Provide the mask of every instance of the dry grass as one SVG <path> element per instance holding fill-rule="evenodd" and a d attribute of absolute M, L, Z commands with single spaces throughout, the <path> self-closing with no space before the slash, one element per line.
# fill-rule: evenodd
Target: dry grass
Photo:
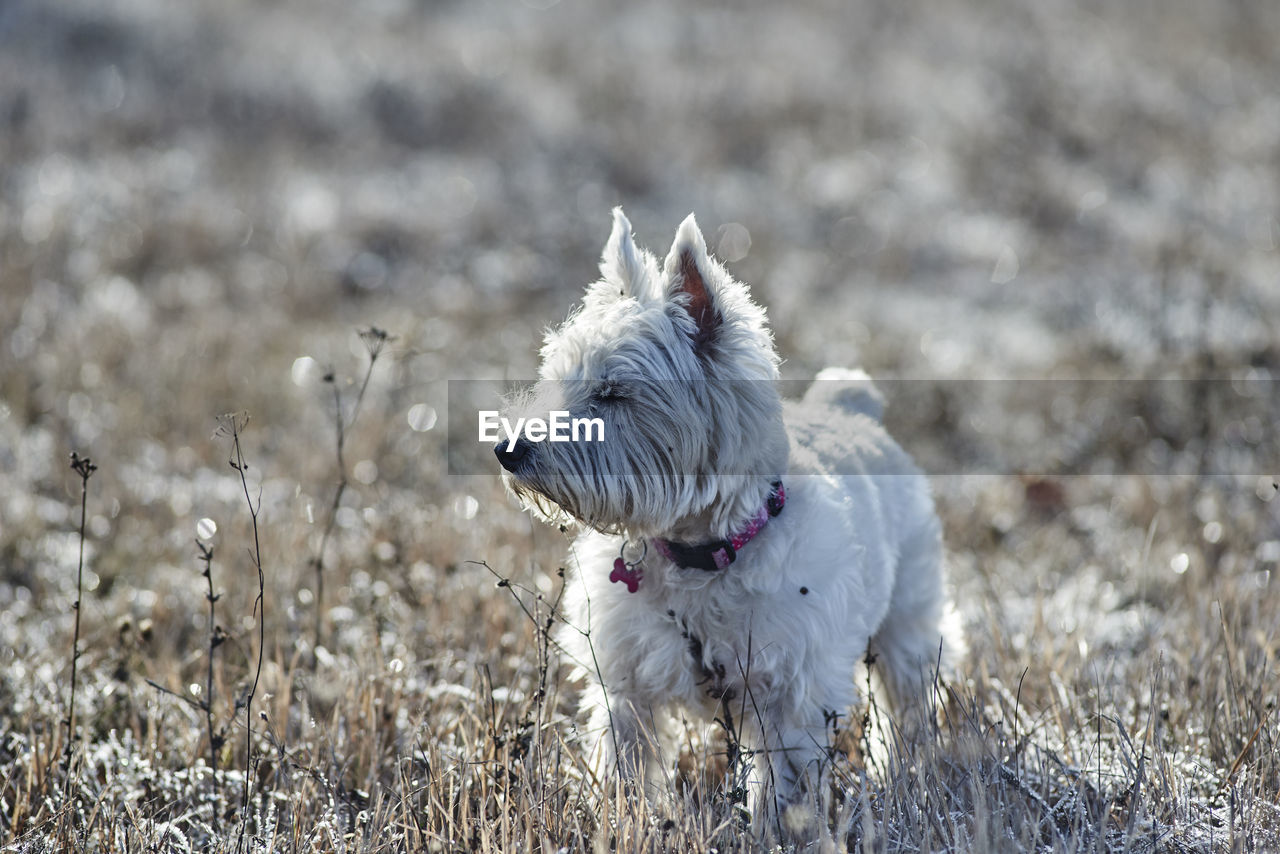
<path fill-rule="evenodd" d="M 0 848 L 19 851 L 758 851 L 780 842 L 748 833 L 733 788 L 721 786 L 724 740 L 692 734 L 665 803 L 636 802 L 585 768 L 576 727 L 576 694 L 546 637 L 569 541 L 520 513 L 493 477 L 448 473 L 446 380 L 530 377 L 542 327 L 562 316 L 593 272 L 611 204 L 625 202 L 643 242 L 655 244 L 689 210 L 737 256 L 733 269 L 769 308 L 790 379 L 834 363 L 944 382 L 890 393 L 893 428 L 931 466 L 972 653 L 936 733 L 902 743 L 887 722 L 842 734 L 816 850 L 1264 851 L 1280 849 L 1280 724 L 1275 710 L 1280 627 L 1275 372 L 1280 372 L 1276 130 L 1280 6 L 1261 0 L 1083 9 L 1073 2 L 808 2 L 689 8 L 656 0 L 623 10 L 468 4 L 15 0 L 0 12 Z M 959 377 L 1230 378 L 1170 395 L 1149 384 L 1108 399 L 1126 418 L 1019 395 L 1020 385 L 951 383 Z M 87 483 L 83 591 L 78 580 L 81 480 L 65 463 L 74 450 L 100 467 Z M 248 411 L 241 471 L 216 414 Z M 374 361 L 357 330 L 371 324 L 396 336 Z"/>
<path fill-rule="evenodd" d="M 558 590 L 557 537 L 507 534 L 541 558 L 518 570 L 531 584 L 503 582 L 473 563 L 437 567 L 412 555 L 387 559 L 384 539 L 368 544 L 363 566 L 342 580 L 343 604 L 333 607 L 334 645 L 311 649 L 302 640 L 310 623 L 277 575 L 270 584 L 266 657 L 253 725 L 247 813 L 243 808 L 245 714 L 236 700 L 254 680 L 257 633 L 251 620 L 236 620 L 226 654 L 214 659 L 213 713 L 234 734 L 220 750 L 216 788 L 198 689 L 207 657 L 201 646 L 199 566 L 193 561 L 186 593 L 152 608 L 145 624 L 92 620 L 70 776 L 61 761 L 65 731 L 58 722 L 66 650 L 25 655 L 4 686 L 13 703 L 6 717 L 3 789 L 6 838 L 18 850 L 234 850 L 242 822 L 248 850 L 576 850 L 601 845 L 619 850 L 756 850 L 769 843 L 749 834 L 733 798 L 714 779 L 673 784 L 676 800 L 656 807 L 635 801 L 585 770 L 574 732 L 574 686 L 562 682 L 545 631 Z M 1161 584 L 1166 556 L 1139 536 L 1125 566 L 1098 566 L 1020 600 L 1031 612 L 1015 615 L 978 589 L 1000 578 L 1000 566 L 968 575 L 963 597 L 975 643 L 967 684 L 954 686 L 943 724 L 933 736 L 900 744 L 881 728 L 865 732 L 851 762 L 839 762 L 825 812 L 825 843 L 857 850 L 1269 850 L 1280 836 L 1275 792 L 1280 775 L 1274 719 L 1276 628 L 1257 573 Z M 1010 554 L 1070 552 L 1063 526 L 1027 507 L 1000 536 Z M 999 518 L 1024 498 L 1004 478 L 978 487 L 971 515 Z M 1116 507 L 1114 484 L 1068 483 L 1075 508 L 1092 495 Z M 1203 484 L 1188 480 L 1163 497 L 1166 508 L 1204 497 Z M 715 740 L 682 768 L 717 767 Z M 244 551 L 229 539 L 249 533 L 228 522 L 222 552 Z M 253 561 L 243 555 L 218 571 L 251 573 Z M 283 547 L 267 525 L 268 554 Z M 142 684 L 144 674 L 166 686 L 163 692 Z M 253 613 L 243 596 L 240 617 Z"/>

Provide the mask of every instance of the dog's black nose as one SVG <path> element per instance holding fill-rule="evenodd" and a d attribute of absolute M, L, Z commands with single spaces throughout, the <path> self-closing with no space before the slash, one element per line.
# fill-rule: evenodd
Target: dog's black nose
<path fill-rule="evenodd" d="M 495 445 L 494 451 L 501 465 L 509 472 L 515 472 L 530 450 L 530 445 L 522 439 L 517 439 L 513 446 L 509 440 L 504 439 Z"/>

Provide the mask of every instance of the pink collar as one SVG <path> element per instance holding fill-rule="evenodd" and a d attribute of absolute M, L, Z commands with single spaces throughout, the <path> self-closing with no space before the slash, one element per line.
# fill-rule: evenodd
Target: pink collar
<path fill-rule="evenodd" d="M 652 541 L 657 551 L 680 567 L 713 572 L 723 570 L 735 561 L 737 552 L 759 533 L 771 518 L 778 515 L 784 507 L 786 499 L 785 489 L 781 481 L 776 481 L 765 503 L 743 530 L 733 535 L 729 539 L 694 545 L 656 539 Z M 643 575 L 641 564 L 643 556 L 632 564 L 621 554 L 615 561 L 610 577 L 611 582 L 625 583 L 630 594 L 638 591 Z M 627 549 L 624 542 L 623 553 Z"/>
<path fill-rule="evenodd" d="M 781 481 L 775 481 L 768 498 L 745 528 L 725 540 L 701 544 L 687 544 L 658 539 L 653 540 L 654 546 L 663 556 L 682 567 L 707 571 L 718 571 L 724 569 L 734 562 L 737 551 L 742 548 L 762 530 L 771 518 L 778 515 L 785 505 L 786 497 L 785 489 Z"/>

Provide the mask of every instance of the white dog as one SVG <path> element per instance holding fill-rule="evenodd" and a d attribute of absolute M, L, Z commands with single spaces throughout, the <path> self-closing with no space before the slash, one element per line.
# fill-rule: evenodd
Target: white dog
<path fill-rule="evenodd" d="M 539 383 L 515 408 L 521 414 L 564 412 L 603 423 L 603 441 L 502 441 L 495 450 L 513 491 L 551 518 L 565 512 L 585 526 L 572 555 L 577 572 L 566 600 L 570 623 L 558 638 L 592 684 L 586 695 L 609 762 L 633 777 L 660 757 L 664 712 L 674 709 L 735 726 L 752 764 L 754 804 L 769 788 L 784 806 L 812 791 L 826 759 L 832 720 L 859 701 L 854 669 L 870 648 L 891 704 L 899 713 L 923 701 L 936 662 L 950 665 L 961 652 L 961 638 L 946 597 L 940 530 L 927 482 L 880 425 L 880 395 L 862 372 L 825 370 L 800 402 L 783 403 L 777 387 L 778 361 L 762 308 L 710 255 L 692 214 L 684 221 L 663 264 L 635 246 L 627 218 L 617 209 L 597 282 L 590 286 L 580 308 L 545 340 Z"/>

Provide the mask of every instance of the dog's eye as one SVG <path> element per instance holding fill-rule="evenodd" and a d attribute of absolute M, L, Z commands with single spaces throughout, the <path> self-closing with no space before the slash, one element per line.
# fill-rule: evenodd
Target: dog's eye
<path fill-rule="evenodd" d="M 593 401 L 599 402 L 614 401 L 626 398 L 625 387 L 616 381 L 605 380 L 597 385 L 592 391 L 591 397 Z"/>

